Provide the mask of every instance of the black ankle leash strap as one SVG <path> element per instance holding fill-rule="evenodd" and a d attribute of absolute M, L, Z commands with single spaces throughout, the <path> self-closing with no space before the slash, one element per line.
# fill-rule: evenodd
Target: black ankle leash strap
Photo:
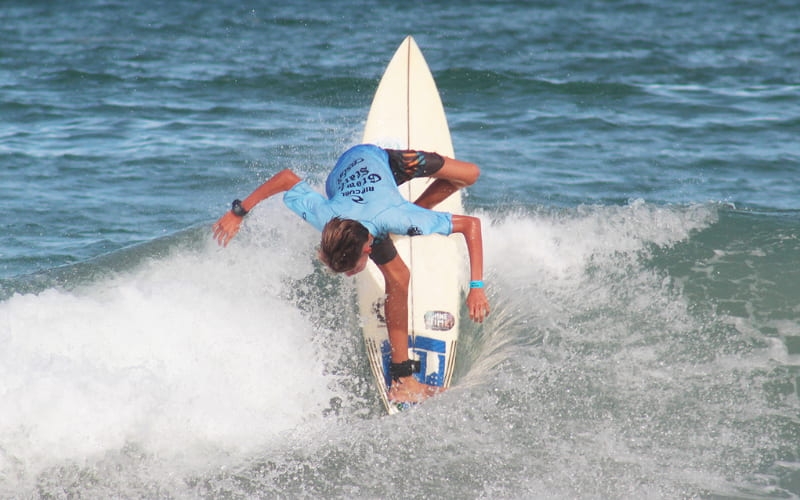
<path fill-rule="evenodd" d="M 421 368 L 419 361 L 410 359 L 400 363 L 390 363 L 389 369 L 392 380 L 398 380 L 399 378 L 411 376 L 414 373 L 419 373 Z"/>

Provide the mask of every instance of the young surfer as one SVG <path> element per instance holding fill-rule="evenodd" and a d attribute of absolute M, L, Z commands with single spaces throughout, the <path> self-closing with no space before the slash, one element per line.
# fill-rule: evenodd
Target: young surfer
<path fill-rule="evenodd" d="M 391 239 L 390 234 L 414 236 L 420 235 L 462 233 L 465 239 L 470 261 L 470 290 L 466 300 L 470 318 L 481 323 L 489 313 L 489 305 L 483 287 L 483 252 L 480 220 L 474 217 L 433 211 L 433 207 L 460 188 L 473 184 L 481 173 L 476 165 L 427 152 L 383 149 L 373 145 L 359 145 L 348 150 L 339 159 L 326 181 L 326 197 L 312 189 L 308 184 L 289 169 L 278 172 L 243 200 L 235 200 L 230 210 L 213 225 L 214 238 L 225 247 L 238 231 L 245 215 L 260 202 L 280 192 L 284 192 L 283 202 L 294 212 L 322 232 L 319 258 L 334 272 L 352 276 L 366 268 L 368 258 L 373 260 L 383 274 L 386 294 L 385 315 L 391 351 L 390 373 L 393 381 L 389 391 L 389 400 L 399 402 L 418 402 L 436 393 L 439 388 L 420 383 L 412 375 L 414 366 L 408 357 L 408 297 L 410 272 L 398 254 Z M 399 185 L 415 177 L 432 177 L 437 179 L 412 203 L 404 199 L 398 189 Z"/>

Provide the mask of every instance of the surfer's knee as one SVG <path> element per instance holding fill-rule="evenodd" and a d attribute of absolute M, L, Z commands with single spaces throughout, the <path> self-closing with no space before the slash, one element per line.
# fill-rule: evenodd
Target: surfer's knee
<path fill-rule="evenodd" d="M 476 164 L 468 162 L 465 162 L 466 168 L 465 166 L 466 184 L 468 186 L 473 185 L 479 178 L 481 174 L 480 168 Z"/>
<path fill-rule="evenodd" d="M 458 188 L 470 186 L 477 181 L 481 174 L 480 168 L 476 164 L 451 158 L 446 158 L 443 167 L 439 173 L 441 178 L 445 178 Z"/>

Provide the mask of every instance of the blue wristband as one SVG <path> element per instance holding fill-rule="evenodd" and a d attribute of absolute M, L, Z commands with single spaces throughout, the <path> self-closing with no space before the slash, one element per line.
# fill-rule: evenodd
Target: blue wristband
<path fill-rule="evenodd" d="M 484 282 L 481 280 L 473 280 L 475 281 L 470 281 L 470 289 L 480 288 L 484 288 Z"/>

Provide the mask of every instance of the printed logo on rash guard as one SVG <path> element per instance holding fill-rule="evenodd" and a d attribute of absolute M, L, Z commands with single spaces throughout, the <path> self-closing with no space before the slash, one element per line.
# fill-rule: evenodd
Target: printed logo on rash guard
<path fill-rule="evenodd" d="M 358 166 L 364 162 L 364 158 L 357 158 L 345 167 L 337 179 L 337 187 L 339 192 L 346 197 L 350 197 L 352 201 L 362 204 L 366 202 L 363 195 L 375 191 L 373 184 L 381 181 L 382 177 L 378 174 L 370 171 L 367 166 Z"/>

